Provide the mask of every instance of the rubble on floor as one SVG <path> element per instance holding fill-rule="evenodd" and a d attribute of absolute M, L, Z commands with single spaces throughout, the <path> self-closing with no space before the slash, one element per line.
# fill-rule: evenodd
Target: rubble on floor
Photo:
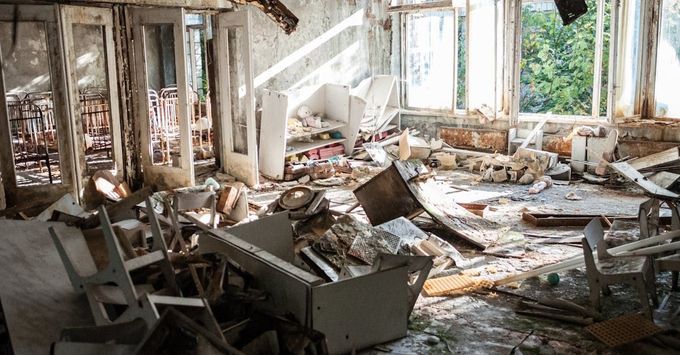
<path fill-rule="evenodd" d="M 207 349 L 219 353 L 345 353 L 363 350 L 423 353 L 439 351 L 500 352 L 538 349 L 546 342 L 567 352 L 588 352 L 625 346 L 647 353 L 678 350 L 677 317 L 680 300 L 665 283 L 667 274 L 657 276 L 658 293 L 667 297 L 648 317 L 636 314 L 647 305 L 629 288 L 613 285 L 601 308 L 593 307 L 593 272 L 585 254 L 584 226 L 603 226 L 602 241 L 592 255 L 601 268 L 623 257 L 654 258 L 658 270 L 680 271 L 674 253 L 679 250 L 680 214 L 677 203 L 675 168 L 680 158 L 676 148 L 648 157 L 621 160 L 614 153 L 604 156 L 595 174 L 620 190 L 626 180 L 635 183 L 618 191 L 582 182 L 556 154 L 520 147 L 512 156 L 467 151 L 415 137 L 413 131 L 383 136 L 383 141 L 363 142 L 355 158 L 341 157 L 286 166 L 289 183 L 268 181 L 253 189 L 220 173 L 199 186 L 153 193 L 149 188 L 133 192 L 107 171 L 93 175 L 89 201 L 99 201 L 98 209 L 80 205 L 68 194 L 33 219 L 23 215 L 28 230 L 52 231 L 53 243 L 36 244 L 37 252 L 50 256 L 46 266 L 59 275 L 49 287 L 59 288 L 64 305 L 42 315 L 49 319 L 87 299 L 96 324 L 84 318 L 73 324 L 54 323 L 49 340 L 57 354 L 115 351 L 122 354 L 157 353 L 178 346 L 187 349 Z M 11 316 L 6 320 L 15 348 L 22 345 L 21 320 Z M 5 313 L 24 311 L 15 301 Z M 579 129 L 575 134 L 602 134 L 597 130 Z M 12 221 L 0 221 L 23 237 Z M 18 299 L 10 288 L 0 298 Z M 495 329 L 508 336 L 512 344 L 500 339 Z M 18 272 L 13 283 L 24 282 Z"/>

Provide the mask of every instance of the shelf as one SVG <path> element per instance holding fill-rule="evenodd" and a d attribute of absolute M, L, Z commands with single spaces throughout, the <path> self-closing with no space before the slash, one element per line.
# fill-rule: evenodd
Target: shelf
<path fill-rule="evenodd" d="M 293 155 L 299 154 L 313 149 L 322 147 L 328 145 L 345 142 L 346 138 L 341 138 L 337 139 L 319 140 L 318 139 L 312 142 L 294 142 L 287 145 L 289 146 L 293 146 L 294 150 L 285 152 L 286 157 Z"/>
<path fill-rule="evenodd" d="M 322 121 L 330 124 L 329 127 L 312 129 L 310 132 L 305 132 L 304 134 L 296 136 L 290 136 L 287 130 L 286 134 L 286 141 L 290 141 L 297 138 L 305 137 L 321 133 L 332 131 L 341 128 L 348 123 L 337 121 L 338 120 L 323 119 Z"/>

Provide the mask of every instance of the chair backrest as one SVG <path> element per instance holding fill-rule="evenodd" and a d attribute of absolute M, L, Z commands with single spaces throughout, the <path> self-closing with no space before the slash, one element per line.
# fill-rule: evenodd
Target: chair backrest
<path fill-rule="evenodd" d="M 84 236 L 81 232 L 77 231 L 74 233 L 66 235 L 60 235 L 53 227 L 49 227 L 49 231 L 58 252 L 66 270 L 73 287 L 76 292 L 84 292 L 83 278 L 96 274 L 98 272 L 96 264 L 91 254 Z"/>
<path fill-rule="evenodd" d="M 206 208 L 210 209 L 210 220 L 209 224 L 214 227 L 216 215 L 216 200 L 215 193 L 211 191 L 206 192 L 198 192 L 176 193 L 173 199 L 173 209 L 172 213 L 174 213 L 177 219 L 179 212 L 202 208 Z"/>
<path fill-rule="evenodd" d="M 599 218 L 595 218 L 584 228 L 584 235 L 587 242 L 591 250 L 595 250 L 599 244 L 600 240 L 602 240 L 604 236 L 604 231 L 602 227 L 601 222 Z"/>

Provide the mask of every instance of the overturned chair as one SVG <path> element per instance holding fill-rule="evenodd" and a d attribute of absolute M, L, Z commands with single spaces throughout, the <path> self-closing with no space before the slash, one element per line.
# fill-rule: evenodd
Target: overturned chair
<path fill-rule="evenodd" d="M 158 221 L 152 208 L 146 208 L 151 226 L 153 241 L 151 251 L 147 254 L 127 259 L 110 222 L 106 209 L 100 207 L 98 211 L 108 259 L 105 267 L 98 268 L 85 239 L 82 234 L 66 235 L 58 235 L 53 228 L 49 229 L 53 240 L 76 292 L 86 294 L 96 325 L 109 325 L 141 318 L 145 321 L 149 329 L 153 327 L 164 309 L 170 306 L 185 312 L 201 322 L 204 326 L 220 336 L 221 332 L 205 300 L 200 298 L 183 298 L 176 283 L 174 270 L 168 259 L 167 248 L 162 236 Z M 150 283 L 134 284 L 132 273 L 147 267 L 154 267 L 163 275 L 164 287 L 156 290 Z M 151 206 L 150 198 L 146 197 L 146 206 Z M 113 308 L 118 312 L 110 312 Z"/>
<path fill-rule="evenodd" d="M 601 293 L 610 294 L 609 285 L 616 284 L 628 284 L 636 288 L 645 314 L 651 319 L 652 315 L 649 303 L 650 297 L 654 305 L 658 305 L 655 283 L 655 276 L 651 260 L 648 256 L 613 256 L 607 252 L 607 247 L 604 237 L 604 232 L 599 218 L 594 218 L 586 227 L 584 231 L 585 236 L 582 240 L 583 250 L 586 267 L 586 271 L 590 292 L 591 305 L 600 311 L 601 306 L 600 301 Z M 593 256 L 593 251 L 597 251 L 597 257 Z"/>

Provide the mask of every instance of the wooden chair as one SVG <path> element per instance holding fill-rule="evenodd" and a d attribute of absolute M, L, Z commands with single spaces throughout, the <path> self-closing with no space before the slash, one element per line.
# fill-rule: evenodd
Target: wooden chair
<path fill-rule="evenodd" d="M 594 218 L 586 227 L 584 231 L 585 236 L 582 241 L 587 276 L 590 292 L 590 300 L 593 307 L 600 311 L 600 293 L 610 294 L 608 286 L 614 284 L 628 284 L 636 288 L 644 311 L 648 317 L 652 317 L 651 309 L 649 305 L 649 298 L 651 298 L 654 305 L 658 304 L 656 293 L 654 271 L 649 257 L 641 256 L 617 257 L 608 253 L 603 230 L 599 218 Z M 593 255 L 593 250 L 597 250 L 597 259 Z"/>
<path fill-rule="evenodd" d="M 112 226 L 105 209 L 100 206 L 99 215 L 108 253 L 108 265 L 102 270 L 97 269 L 90 253 L 81 235 L 72 236 L 59 236 L 52 227 L 49 230 L 75 290 L 86 294 L 96 325 L 107 325 L 141 318 L 145 320 L 149 328 L 153 327 L 163 310 L 169 306 L 175 307 L 193 313 L 198 313 L 212 329 L 219 333 L 219 328 L 215 322 L 207 302 L 199 298 L 182 298 L 176 282 L 174 270 L 167 257 L 167 248 L 162 236 L 158 221 L 152 208 L 147 208 L 153 236 L 153 244 L 149 253 L 135 258 L 125 260 L 121 246 L 114 234 Z M 159 290 L 148 284 L 134 284 L 130 273 L 152 265 L 159 269 L 164 278 L 165 287 Z M 107 310 L 112 305 L 124 308 L 117 316 L 111 316 Z M 149 197 L 146 197 L 146 206 L 151 206 Z"/>

